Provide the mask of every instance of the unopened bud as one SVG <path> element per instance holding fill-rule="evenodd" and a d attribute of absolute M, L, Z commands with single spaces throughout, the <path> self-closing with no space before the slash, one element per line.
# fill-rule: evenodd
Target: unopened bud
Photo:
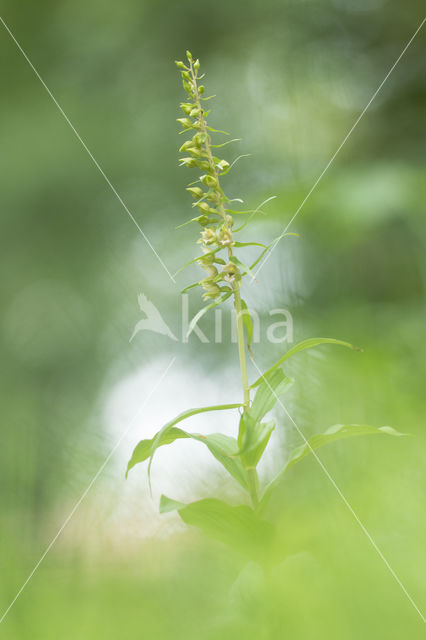
<path fill-rule="evenodd" d="M 201 147 L 205 140 L 205 138 L 204 134 L 197 133 L 193 138 L 192 140 L 195 146 L 200 147 Z"/>
<path fill-rule="evenodd" d="M 181 103 L 180 106 L 186 115 L 189 115 L 193 108 L 193 104 L 189 103 Z"/>
<path fill-rule="evenodd" d="M 217 167 L 221 170 L 219 171 L 224 171 L 228 169 L 230 166 L 230 164 L 225 160 L 221 160 L 221 161 L 217 163 Z"/>
<path fill-rule="evenodd" d="M 185 64 L 181 61 L 175 61 L 176 66 L 180 69 L 186 69 L 186 68 Z"/>
<path fill-rule="evenodd" d="M 191 77 L 188 71 L 185 70 L 181 72 L 181 74 L 182 78 L 188 81 L 192 78 Z"/>
<path fill-rule="evenodd" d="M 231 232 L 227 229 L 222 228 L 219 232 L 218 236 L 218 240 L 220 244 L 225 246 L 228 245 L 232 244 L 232 236 Z"/>
<path fill-rule="evenodd" d="M 179 147 L 179 152 L 183 152 L 187 150 L 192 147 L 192 140 L 187 140 L 189 141 L 184 142 L 180 148 Z"/>
<path fill-rule="evenodd" d="M 197 71 L 198 71 L 200 67 L 200 62 L 198 58 L 194 63 L 193 66 L 196 72 Z"/>
<path fill-rule="evenodd" d="M 198 91 L 200 95 L 203 95 L 205 92 L 205 87 L 204 85 L 200 85 L 198 88 Z"/>
<path fill-rule="evenodd" d="M 187 49 L 186 53 L 187 57 L 190 62 L 193 60 L 191 52 L 190 53 Z"/>
<path fill-rule="evenodd" d="M 192 121 L 188 118 L 178 118 L 177 121 L 178 122 L 184 127 L 187 128 L 191 128 L 192 126 Z"/>
<path fill-rule="evenodd" d="M 205 174 L 200 177 L 200 181 L 206 186 L 211 187 L 217 187 L 217 179 L 211 175 Z"/>
<path fill-rule="evenodd" d="M 190 115 L 190 116 L 195 118 L 196 117 L 200 114 L 200 109 L 198 107 L 195 107 L 191 110 Z"/>
<path fill-rule="evenodd" d="M 189 187 L 185 189 L 195 198 L 198 199 L 202 197 L 205 195 L 202 189 L 198 187 Z"/>
<path fill-rule="evenodd" d="M 183 158 L 180 158 L 181 165 L 184 165 L 189 168 L 193 168 L 198 165 L 197 164 L 195 159 L 191 157 L 187 157 Z"/>
<path fill-rule="evenodd" d="M 201 232 L 201 238 L 204 244 L 208 245 L 212 244 L 216 242 L 216 233 L 214 229 L 208 228 Z"/>
<path fill-rule="evenodd" d="M 186 81 L 183 81 L 183 87 L 186 92 L 190 95 L 192 95 L 193 91 L 193 85 L 190 83 Z"/>
<path fill-rule="evenodd" d="M 200 211 L 204 213 L 208 213 L 210 212 L 210 208 L 208 204 L 204 201 L 197 203 L 197 206 Z"/>

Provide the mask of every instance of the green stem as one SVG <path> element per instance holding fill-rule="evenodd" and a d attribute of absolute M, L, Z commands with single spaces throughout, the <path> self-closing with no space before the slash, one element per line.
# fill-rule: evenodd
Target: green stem
<path fill-rule="evenodd" d="M 244 332 L 243 313 L 240 292 L 240 283 L 235 280 L 233 284 L 234 300 L 234 305 L 236 313 L 237 334 L 239 358 L 243 391 L 244 405 L 244 409 L 250 408 L 250 395 L 248 382 Z M 226 221 L 226 210 L 224 193 L 220 185 L 219 178 L 219 173 L 215 167 L 213 156 L 211 149 L 211 140 L 208 131 L 202 108 L 200 95 L 198 89 L 196 74 L 190 61 L 190 70 L 195 89 L 195 101 L 200 113 L 199 117 L 200 129 L 205 137 L 205 147 L 207 155 L 207 159 L 212 173 L 216 176 L 219 199 L 217 206 L 219 213 L 223 220 L 232 238 L 232 232 L 231 227 Z M 248 469 L 248 475 L 249 491 L 254 509 L 259 505 L 258 493 L 258 478 L 256 469 Z M 233 256 L 232 243 L 228 248 L 228 257 Z"/>
<path fill-rule="evenodd" d="M 237 333 L 239 357 L 243 390 L 244 403 L 244 407 L 248 409 L 250 402 L 250 398 L 247 371 L 245 347 L 244 331 L 241 299 L 239 283 L 236 281 L 234 288 L 234 304 L 236 313 Z"/>
<path fill-rule="evenodd" d="M 238 346 L 241 374 L 244 398 L 244 408 L 247 409 L 250 405 L 250 396 L 247 373 L 245 346 L 243 318 L 242 313 L 243 313 L 240 292 L 240 286 L 237 281 L 234 286 L 234 303 L 236 314 Z M 253 508 L 256 509 L 259 503 L 258 494 L 258 478 L 256 468 L 248 469 L 248 477 L 249 491 L 252 502 Z"/>
<path fill-rule="evenodd" d="M 256 510 L 259 504 L 258 491 L 258 478 L 256 469 L 252 468 L 253 469 L 248 469 L 248 475 L 249 491 L 252 502 L 253 508 Z"/>

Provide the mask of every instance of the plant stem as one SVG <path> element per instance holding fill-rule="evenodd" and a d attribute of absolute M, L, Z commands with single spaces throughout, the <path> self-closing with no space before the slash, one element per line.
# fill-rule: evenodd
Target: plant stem
<path fill-rule="evenodd" d="M 247 409 L 250 405 L 250 397 L 247 373 L 245 346 L 244 331 L 240 290 L 240 285 L 237 281 L 234 286 L 234 303 L 236 314 L 238 345 L 240 365 L 244 398 L 244 408 Z M 258 478 L 256 469 L 254 468 L 248 470 L 248 477 L 249 491 L 253 507 L 255 510 L 257 507 L 259 502 L 258 495 Z"/>
<path fill-rule="evenodd" d="M 248 382 L 246 360 L 245 346 L 244 331 L 241 300 L 239 283 L 236 281 L 234 288 L 234 303 L 236 314 L 237 333 L 239 357 L 243 390 L 244 403 L 244 407 L 248 409 L 250 402 L 249 387 Z"/>
<path fill-rule="evenodd" d="M 190 71 L 195 90 L 195 103 L 199 110 L 199 116 L 200 130 L 203 134 L 205 139 L 204 143 L 208 161 L 212 175 L 216 176 L 217 184 L 217 190 L 219 197 L 217 204 L 217 208 L 231 237 L 231 242 L 228 246 L 228 257 L 231 258 L 233 254 L 232 245 L 232 226 L 227 221 L 225 198 L 224 193 L 220 185 L 219 176 L 219 172 L 216 168 L 211 148 L 211 140 L 208 130 L 201 103 L 201 98 L 198 90 L 197 79 L 197 75 L 194 71 L 192 61 L 190 61 Z M 234 297 L 234 305 L 236 313 L 236 318 L 238 345 L 239 358 L 243 391 L 244 410 L 249 409 L 250 405 L 250 396 L 247 372 L 247 367 L 245 347 L 245 341 L 242 305 L 240 291 L 240 282 L 235 279 L 232 286 Z M 258 495 L 258 478 L 256 469 L 248 469 L 248 477 L 249 491 L 253 506 L 253 509 L 257 507 L 259 502 Z"/>
<path fill-rule="evenodd" d="M 253 508 L 256 509 L 259 503 L 258 492 L 258 478 L 256 468 L 251 468 L 253 469 L 248 469 L 248 475 L 249 491 L 252 502 Z"/>

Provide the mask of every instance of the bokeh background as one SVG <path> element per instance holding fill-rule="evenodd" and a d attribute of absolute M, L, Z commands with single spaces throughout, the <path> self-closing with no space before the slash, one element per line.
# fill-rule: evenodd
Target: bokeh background
<path fill-rule="evenodd" d="M 272 503 L 270 516 L 277 524 L 285 552 L 265 579 L 255 565 L 182 524 L 176 515 L 158 516 L 158 496 L 162 491 L 181 501 L 213 494 L 239 501 L 218 467 L 195 444 L 179 443 L 159 453 L 153 473 L 154 499 L 149 497 L 144 466 L 124 479 L 125 466 L 135 443 L 185 407 L 232 399 L 239 393 L 238 361 L 226 329 L 222 345 L 201 344 L 194 335 L 186 345 L 156 334 L 140 333 L 128 342 L 140 314 L 136 297 L 142 292 L 152 299 L 176 334 L 180 335 L 181 309 L 179 289 L 192 281 L 196 268 L 180 273 L 175 287 L 2 25 L 1 29 L 1 191 L 0 276 L 1 280 L 0 615 L 4 612 L 173 357 L 175 361 L 161 386 L 154 393 L 0 627 L 0 635 L 6 639 L 207 638 L 424 638 L 423 622 L 314 459 L 293 468 Z M 253 207 L 271 195 L 277 196 L 247 234 L 271 241 L 289 220 L 421 21 L 425 10 L 420 0 L 243 1 L 204 3 L 190 1 L 4 0 L 2 16 L 172 273 L 195 254 L 195 228 L 174 229 L 189 217 L 188 171 L 177 167 L 177 105 L 184 95 L 173 62 L 189 48 L 203 63 L 208 91 L 218 96 L 212 105 L 211 123 L 243 140 L 227 150 L 227 159 L 248 152 L 227 178 L 227 192 Z M 293 314 L 295 339 L 323 335 L 345 339 L 363 347 L 362 354 L 327 347 L 297 356 L 287 370 L 297 381 L 287 399 L 287 406 L 306 436 L 341 421 L 389 425 L 414 436 L 402 439 L 375 437 L 344 442 L 320 451 L 322 460 L 421 610 L 425 611 L 425 463 L 426 368 L 425 313 L 426 252 L 424 134 L 425 108 L 425 33 L 420 33 L 292 225 L 301 237 L 282 240 L 246 294 L 247 302 L 266 317 L 270 309 L 284 306 Z M 301 440 L 283 413 L 277 412 L 278 427 L 263 471 L 265 478 L 282 464 L 289 446 Z M 222 418 L 193 419 L 193 429 L 232 430 L 236 422 Z M 254 349 L 259 366 L 269 367 L 279 348 L 264 341 Z M 193 314 L 201 304 L 196 291 L 189 298 Z M 208 334 L 209 319 L 200 322 Z"/>

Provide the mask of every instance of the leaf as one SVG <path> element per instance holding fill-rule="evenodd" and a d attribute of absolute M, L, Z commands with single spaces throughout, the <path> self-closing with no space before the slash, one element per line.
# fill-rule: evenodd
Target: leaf
<path fill-rule="evenodd" d="M 232 246 L 239 247 L 255 246 L 259 246 L 265 248 L 266 248 L 266 245 L 262 244 L 263 243 L 251 242 L 234 242 L 234 245 Z"/>
<path fill-rule="evenodd" d="M 283 476 L 292 466 L 317 449 L 331 442 L 356 436 L 374 434 L 382 434 L 400 437 L 408 435 L 396 430 L 388 426 L 376 427 L 368 425 L 350 424 L 346 425 L 339 424 L 329 427 L 323 434 L 316 434 L 312 436 L 303 444 L 295 448 L 291 453 L 284 467 L 278 475 L 268 486 L 265 491 L 261 504 L 266 503 L 275 487 L 281 480 Z"/>
<path fill-rule="evenodd" d="M 174 276 L 175 276 L 188 266 L 206 257 L 206 256 L 213 255 L 219 251 L 220 251 L 222 247 L 217 247 L 219 248 L 210 251 L 206 253 L 201 256 L 198 256 L 192 259 L 188 262 L 183 265 L 175 272 Z"/>
<path fill-rule="evenodd" d="M 267 246 L 264 250 L 250 267 L 252 269 L 258 264 L 266 253 L 276 244 L 277 240 L 278 240 L 284 237 L 291 236 L 299 237 L 299 234 L 291 232 L 287 232 L 278 237 L 280 238 L 274 240 L 270 243 Z"/>
<path fill-rule="evenodd" d="M 259 421 L 274 407 L 278 399 L 291 385 L 293 381 L 285 375 L 282 369 L 275 369 L 266 373 L 259 384 L 250 410 L 250 414 L 254 420 Z"/>
<path fill-rule="evenodd" d="M 267 445 L 271 435 L 275 427 L 275 422 L 271 421 L 267 423 L 262 423 L 258 420 L 254 419 L 249 411 L 244 411 L 240 419 L 238 442 L 240 449 L 239 454 L 241 458 L 244 468 L 249 469 L 255 469 Z"/>
<path fill-rule="evenodd" d="M 264 557 L 269 550 L 274 538 L 274 527 L 268 522 L 260 518 L 251 508 L 246 505 L 233 506 L 214 498 L 203 499 L 189 504 L 180 503 L 162 495 L 160 501 L 160 513 L 166 513 L 176 509 L 185 523 L 199 528 L 210 537 L 223 543 L 235 550 L 250 557 Z"/>
<path fill-rule="evenodd" d="M 255 279 L 254 275 L 249 267 L 240 260 L 235 256 L 230 256 L 229 261 L 233 263 L 241 269 L 243 270 L 242 273 L 243 276 L 246 272 L 250 275 L 253 280 Z"/>
<path fill-rule="evenodd" d="M 234 438 L 219 433 L 206 436 L 201 434 L 187 432 L 174 426 L 180 422 L 194 415 L 206 412 L 239 408 L 242 404 L 230 404 L 228 405 L 218 405 L 192 409 L 185 411 L 169 422 L 151 439 L 140 441 L 134 450 L 128 465 L 126 475 L 137 464 L 149 458 L 148 473 L 149 479 L 153 457 L 157 448 L 171 443 L 178 439 L 189 438 L 199 441 L 206 445 L 214 456 L 245 489 L 247 485 L 245 472 L 240 461 L 234 457 L 238 451 L 238 444 Z"/>
<path fill-rule="evenodd" d="M 251 316 L 247 305 L 245 301 L 241 298 L 242 311 L 243 309 L 242 317 L 247 336 L 247 346 L 250 351 L 253 333 L 253 325 Z"/>
<path fill-rule="evenodd" d="M 183 289 L 181 290 L 181 294 L 185 293 L 189 290 L 198 286 L 202 286 L 202 284 L 200 280 L 199 282 L 193 283 L 187 286 Z"/>
<path fill-rule="evenodd" d="M 212 144 L 211 147 L 214 148 L 220 148 L 225 146 L 234 142 L 241 141 L 241 139 L 233 139 L 228 141 L 227 141 L 221 144 Z"/>
<path fill-rule="evenodd" d="M 360 351 L 361 349 L 345 341 L 329 338 L 310 338 L 299 343 L 290 349 L 271 367 L 250 386 L 251 389 L 261 384 L 264 377 L 270 374 L 284 363 L 288 359 L 293 355 L 301 351 L 315 347 L 324 344 L 333 344 L 346 347 L 351 349 Z"/>
<path fill-rule="evenodd" d="M 269 197 L 265 200 L 252 211 L 250 216 L 249 217 L 239 228 L 235 229 L 235 232 L 239 231 L 245 227 L 251 220 L 255 214 L 259 212 L 260 213 L 265 214 L 265 213 L 262 209 L 263 205 L 267 204 L 270 201 L 276 198 L 278 196 L 272 196 L 270 197 Z M 264 246 L 266 245 L 260 245 L 263 246 L 266 251 L 268 247 Z"/>
<path fill-rule="evenodd" d="M 188 338 L 196 325 L 201 318 L 206 313 L 212 308 L 220 304 L 226 300 L 232 295 L 232 290 L 230 293 L 226 293 L 216 300 L 201 309 L 194 317 L 190 322 L 186 336 Z"/>

